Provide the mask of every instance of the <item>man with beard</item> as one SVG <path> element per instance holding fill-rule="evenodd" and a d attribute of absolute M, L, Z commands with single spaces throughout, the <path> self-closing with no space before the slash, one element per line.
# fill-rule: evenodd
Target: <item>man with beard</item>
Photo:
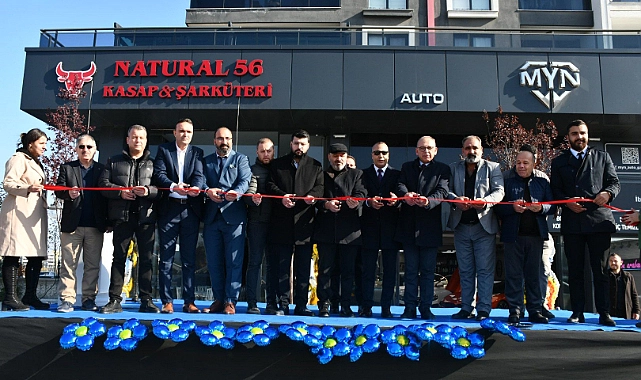
<path fill-rule="evenodd" d="M 454 230 L 454 240 L 460 277 L 462 305 L 460 311 L 452 315 L 452 319 L 467 319 L 473 317 L 475 291 L 478 287 L 478 295 L 476 320 L 480 321 L 488 317 L 491 311 L 491 300 L 494 281 L 495 259 L 495 238 L 499 229 L 498 222 L 494 214 L 493 205 L 504 197 L 504 183 L 499 164 L 482 159 L 483 148 L 480 137 L 471 135 L 463 138 L 462 160 L 450 165 L 452 174 L 449 184 L 450 190 L 448 198 L 454 200 L 447 226 Z"/>
<path fill-rule="evenodd" d="M 395 240 L 402 242 L 405 258 L 405 291 L 404 295 L 405 309 L 400 318 L 415 319 L 417 305 L 422 319 L 431 320 L 435 318 L 431 310 L 434 293 L 434 271 L 436 266 L 437 250 L 442 243 L 441 200 L 447 198 L 450 169 L 447 165 L 434 160 L 438 150 L 435 139 L 429 136 L 423 136 L 418 140 L 415 152 L 417 159 L 404 163 L 401 170 L 397 191 L 398 196 L 409 198 L 402 202 Z M 420 306 L 418 304 L 419 284 L 420 282 Z"/>
<path fill-rule="evenodd" d="M 381 198 L 396 198 L 395 192 L 398 182 L 400 171 L 388 165 L 390 154 L 388 146 L 385 142 L 378 142 L 372 146 L 372 165 L 363 171 L 363 183 L 369 197 L 362 209 L 361 224 L 363 243 L 361 255 L 362 269 L 362 292 L 363 296 L 361 316 L 366 317 L 372 317 L 372 307 L 374 303 L 374 290 L 379 248 L 381 252 L 383 276 L 381 298 L 381 318 L 392 318 L 391 308 L 397 274 L 397 260 L 399 245 L 394 239 L 399 215 L 398 203 L 394 201 L 385 201 Z"/>
<path fill-rule="evenodd" d="M 273 204 L 269 235 L 270 246 L 268 257 L 269 266 L 276 269 L 267 281 L 276 284 L 268 289 L 272 293 L 267 295 L 268 308 L 277 309 L 276 301 L 280 302 L 280 308 L 285 314 L 289 314 L 290 292 L 290 265 L 294 253 L 294 291 L 295 315 L 308 316 L 314 315 L 307 307 L 312 248 L 311 239 L 315 215 L 314 198 L 322 197 L 324 178 L 321 163 L 307 155 L 310 144 L 310 134 L 306 131 L 300 130 L 292 134 L 290 145 L 291 153 L 272 161 L 267 189 L 270 194 L 281 196 L 281 199 L 276 199 Z"/>
<path fill-rule="evenodd" d="M 324 172 L 324 198 L 345 198 L 345 200 L 336 199 L 319 201 L 317 206 L 319 210 L 314 227 L 314 241 L 318 243 L 319 260 L 318 265 L 318 295 L 320 303 L 319 310 L 319 317 L 330 317 L 331 282 L 332 272 L 335 262 L 339 259 L 341 289 L 340 303 L 341 305 L 340 316 L 353 318 L 354 314 L 350 306 L 351 295 L 354 281 L 354 271 L 357 254 L 362 242 L 360 229 L 359 212 L 362 202 L 351 198 L 364 198 L 367 194 L 361 182 L 362 173 L 360 169 L 346 168 L 347 147 L 340 143 L 330 144 L 328 156 L 330 167 Z"/>
<path fill-rule="evenodd" d="M 611 210 L 604 206 L 613 200 L 620 192 L 620 183 L 612 161 L 608 153 L 588 146 L 588 128 L 583 120 L 574 120 L 567 126 L 567 138 L 571 147 L 552 160 L 551 171 L 551 185 L 555 200 L 592 199 L 592 202 L 570 202 L 562 205 L 561 233 L 564 240 L 565 253 L 567 258 L 572 316 L 568 319 L 568 323 L 584 323 L 585 292 L 584 285 L 584 270 L 585 252 L 587 247 L 592 273 L 595 305 L 599 316 L 599 325 L 616 326 L 609 314 L 609 301 L 608 254 L 611 236 L 616 230 L 614 219 Z"/>
<path fill-rule="evenodd" d="M 622 270 L 623 264 L 622 258 L 616 252 L 609 255 L 609 264 L 610 268 L 609 275 L 609 280 L 610 314 L 613 316 L 628 319 L 639 320 L 641 310 L 637 291 L 634 278 L 630 272 Z"/>
<path fill-rule="evenodd" d="M 216 152 L 204 158 L 204 171 L 206 182 L 206 199 L 203 234 L 209 273 L 214 301 L 204 312 L 215 313 L 235 314 L 237 301 L 241 286 L 247 212 L 244 202 L 239 201 L 248 188 L 251 178 L 251 172 L 248 159 L 245 155 L 232 150 L 232 133 L 227 127 L 221 127 L 216 130 L 215 137 Z"/>

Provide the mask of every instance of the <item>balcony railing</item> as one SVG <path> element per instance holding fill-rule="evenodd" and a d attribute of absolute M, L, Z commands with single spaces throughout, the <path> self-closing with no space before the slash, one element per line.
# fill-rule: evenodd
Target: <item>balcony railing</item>
<path fill-rule="evenodd" d="M 367 34 L 373 32 L 366 28 L 329 28 L 291 29 L 243 28 L 232 27 L 215 29 L 193 28 L 138 28 L 41 30 L 39 48 L 113 47 L 124 48 L 185 46 L 196 47 L 267 46 L 327 46 L 331 47 L 367 45 Z M 574 29 L 560 30 L 500 30 L 460 28 L 414 28 L 409 33 L 407 28 L 399 29 L 387 27 L 383 29 L 376 29 L 377 35 L 392 35 L 407 34 L 408 46 L 442 48 L 456 47 L 475 48 L 535 49 L 574 49 L 585 50 L 618 49 L 641 49 L 641 31 L 587 30 L 578 31 Z M 470 41 L 468 45 L 461 45 L 461 41 Z M 484 41 L 475 45 L 474 41 Z"/>

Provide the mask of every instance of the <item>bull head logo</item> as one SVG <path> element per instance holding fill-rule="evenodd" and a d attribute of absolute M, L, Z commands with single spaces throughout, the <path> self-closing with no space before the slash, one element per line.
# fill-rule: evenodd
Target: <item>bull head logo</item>
<path fill-rule="evenodd" d="M 93 76 L 97 70 L 94 62 L 92 61 L 89 69 L 85 71 L 67 71 L 63 70 L 62 66 L 62 62 L 59 62 L 56 67 L 56 72 L 58 76 L 58 81 L 64 83 L 67 91 L 73 96 L 78 96 L 81 92 L 84 84 L 93 80 Z"/>

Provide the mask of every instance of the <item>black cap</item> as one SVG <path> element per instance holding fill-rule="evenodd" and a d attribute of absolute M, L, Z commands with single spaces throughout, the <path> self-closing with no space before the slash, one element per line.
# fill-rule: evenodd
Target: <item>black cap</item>
<path fill-rule="evenodd" d="M 332 154 L 339 153 L 348 152 L 348 150 L 346 146 L 344 144 L 340 143 L 334 143 L 329 146 L 329 153 Z"/>

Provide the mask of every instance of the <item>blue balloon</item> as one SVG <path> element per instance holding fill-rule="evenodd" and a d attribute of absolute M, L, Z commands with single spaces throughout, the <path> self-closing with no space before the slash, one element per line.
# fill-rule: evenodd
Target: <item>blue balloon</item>
<path fill-rule="evenodd" d="M 283 334 L 285 334 L 287 330 L 288 330 L 293 327 L 292 326 L 288 324 L 283 324 L 278 327 L 279 332 Z"/>
<path fill-rule="evenodd" d="M 302 341 L 304 338 L 301 332 L 294 328 L 289 328 L 291 329 L 287 330 L 286 335 L 288 338 L 294 341 Z"/>
<path fill-rule="evenodd" d="M 451 351 L 450 353 L 453 358 L 458 359 L 463 359 L 467 358 L 469 354 L 468 349 L 457 344 L 452 346 Z"/>
<path fill-rule="evenodd" d="M 364 335 L 363 334 L 363 333 L 365 326 L 362 324 L 358 324 L 354 326 L 353 325 L 352 331 L 354 336 Z"/>
<path fill-rule="evenodd" d="M 517 329 L 515 329 L 509 333 L 510 338 L 518 342 L 524 342 L 526 338 L 524 333 L 521 331 Z"/>
<path fill-rule="evenodd" d="M 209 328 L 211 328 L 213 330 L 217 330 L 222 331 L 225 327 L 223 323 L 220 321 L 216 320 L 209 323 Z"/>
<path fill-rule="evenodd" d="M 391 342 L 395 342 L 397 334 L 396 333 L 393 329 L 389 329 L 391 330 L 386 330 L 381 333 L 380 336 L 382 342 L 386 344 L 388 344 Z"/>
<path fill-rule="evenodd" d="M 495 329 L 495 323 L 496 323 L 493 319 L 489 318 L 486 318 L 480 322 L 481 327 L 486 329 L 493 330 Z"/>
<path fill-rule="evenodd" d="M 206 334 L 211 334 L 212 332 L 212 330 L 207 326 L 197 326 L 194 330 L 195 334 L 199 337 Z"/>
<path fill-rule="evenodd" d="M 312 335 L 308 334 L 303 338 L 303 342 L 308 346 L 313 347 L 318 346 L 323 344 L 323 341 L 319 339 Z"/>
<path fill-rule="evenodd" d="M 472 333 L 467 336 L 467 339 L 470 341 L 471 345 L 483 347 L 484 345 L 484 337 L 481 335 L 477 333 Z"/>
<path fill-rule="evenodd" d="M 485 356 L 485 352 L 484 348 L 477 346 L 470 346 L 468 350 L 470 355 L 475 358 L 478 359 L 479 359 Z"/>
<path fill-rule="evenodd" d="M 76 330 L 80 325 L 78 323 L 74 323 L 68 325 L 63 328 L 63 334 L 70 333 L 74 333 Z"/>
<path fill-rule="evenodd" d="M 138 319 L 132 318 L 123 323 L 123 329 L 128 329 L 132 330 L 141 323 L 140 322 Z"/>
<path fill-rule="evenodd" d="M 239 333 L 244 331 L 248 332 L 254 327 L 251 325 L 243 325 L 237 329 L 237 333 Z"/>
<path fill-rule="evenodd" d="M 120 338 L 114 337 L 110 337 L 105 340 L 104 344 L 105 349 L 110 350 L 114 350 L 118 348 L 119 347 L 122 340 Z"/>
<path fill-rule="evenodd" d="M 407 328 L 403 325 L 397 325 L 392 328 L 398 336 L 399 335 L 404 335 L 407 330 Z"/>
<path fill-rule="evenodd" d="M 255 322 L 254 321 L 253 326 L 255 327 L 262 328 L 260 329 L 264 330 L 269 327 L 269 323 L 267 321 L 263 320 L 260 320 Z"/>
<path fill-rule="evenodd" d="M 301 321 L 296 321 L 291 324 L 291 326 L 296 329 L 297 329 L 301 328 L 306 330 L 308 326 L 307 325 L 307 324 Z"/>
<path fill-rule="evenodd" d="M 342 342 L 338 342 L 333 348 L 332 346 L 332 352 L 334 356 L 339 356 L 339 357 L 347 355 L 350 351 L 350 347 L 348 343 L 347 343 L 343 341 Z"/>
<path fill-rule="evenodd" d="M 434 334 L 430 331 L 421 327 L 416 332 L 416 336 L 423 341 L 429 342 L 429 341 L 433 340 L 434 336 Z"/>
<path fill-rule="evenodd" d="M 420 357 L 420 352 L 418 347 L 414 345 L 409 345 L 404 347 L 404 352 L 406 357 L 411 360 L 416 361 L 418 361 Z"/>
<path fill-rule="evenodd" d="M 396 357 L 400 357 L 404 354 L 404 350 L 402 346 L 396 342 L 392 342 L 392 343 L 387 344 L 387 351 L 391 356 Z"/>
<path fill-rule="evenodd" d="M 433 340 L 442 345 L 449 345 L 450 339 L 450 335 L 442 332 L 436 332 L 438 333 L 434 334 Z"/>
<path fill-rule="evenodd" d="M 375 324 L 369 324 L 364 328 L 363 332 L 366 337 L 371 338 L 376 338 L 381 334 L 381 330 L 379 326 Z"/>
<path fill-rule="evenodd" d="M 98 337 L 104 335 L 106 332 L 106 326 L 102 323 L 93 323 L 89 328 L 89 334 L 90 334 L 94 337 Z"/>
<path fill-rule="evenodd" d="M 164 340 L 169 339 L 170 335 L 170 332 L 168 326 L 158 325 L 153 328 L 153 334 L 157 337 Z"/>
<path fill-rule="evenodd" d="M 322 348 L 323 350 L 323 346 L 321 345 L 317 346 L 315 346 L 310 348 L 311 353 L 317 355 L 318 353 Z"/>
<path fill-rule="evenodd" d="M 262 330 L 264 330 L 264 334 L 268 336 L 270 339 L 274 339 L 278 338 L 279 334 L 279 330 L 277 328 L 270 326 L 266 328 Z"/>
<path fill-rule="evenodd" d="M 81 322 L 81 325 L 89 327 L 90 326 L 93 324 L 99 322 L 97 321 L 99 320 L 94 317 L 90 317 L 88 318 L 87 318 Z"/>
<path fill-rule="evenodd" d="M 137 347 L 138 343 L 139 342 L 135 339 L 130 338 L 128 339 L 122 340 L 120 344 L 120 348 L 125 351 L 132 351 Z"/>
<path fill-rule="evenodd" d="M 181 328 L 180 328 L 176 330 L 172 332 L 171 332 L 170 336 L 171 340 L 178 343 L 187 340 L 189 336 L 189 332 L 186 331 Z"/>
<path fill-rule="evenodd" d="M 510 326 L 506 324 L 507 323 L 501 321 L 497 321 L 494 326 L 495 326 L 496 330 L 497 330 L 503 334 L 509 334 L 510 332 Z"/>
<path fill-rule="evenodd" d="M 117 325 L 110 328 L 107 332 L 108 339 L 109 338 L 119 337 L 120 333 L 124 330 L 123 329 L 121 326 Z"/>
<path fill-rule="evenodd" d="M 204 345 L 209 346 L 214 346 L 218 344 L 219 340 L 216 336 L 209 334 L 204 334 L 200 336 L 200 340 Z"/>
<path fill-rule="evenodd" d="M 456 338 L 464 337 L 467 336 L 468 332 L 467 331 L 464 327 L 460 326 L 455 326 L 457 327 L 452 328 L 450 335 L 454 336 Z"/>
<path fill-rule="evenodd" d="M 179 318 L 174 318 L 169 321 L 168 320 L 168 324 L 174 324 L 180 326 L 183 322 L 183 320 Z"/>
<path fill-rule="evenodd" d="M 425 329 L 430 329 L 434 328 L 435 330 L 435 327 L 433 323 L 423 323 L 422 325 L 421 323 L 421 327 Z"/>
<path fill-rule="evenodd" d="M 320 339 L 324 338 L 323 337 L 323 334 L 321 330 L 318 326 L 308 326 L 307 331 L 308 335 L 312 335 L 317 338 Z"/>
<path fill-rule="evenodd" d="M 254 343 L 259 346 L 266 346 L 270 344 L 271 343 L 271 339 L 268 335 L 264 334 L 258 334 L 253 337 L 253 339 Z"/>
<path fill-rule="evenodd" d="M 236 341 L 237 341 L 242 344 L 249 343 L 247 342 L 252 341 L 253 337 L 253 334 L 249 331 L 239 331 L 236 335 Z"/>
<path fill-rule="evenodd" d="M 369 353 L 377 352 L 380 347 L 380 342 L 377 340 L 373 339 L 369 339 L 361 346 L 364 352 Z"/>
<path fill-rule="evenodd" d="M 450 326 L 446 324 L 441 324 L 436 327 L 437 332 L 439 332 L 447 334 L 451 334 L 452 330 L 451 326 Z"/>
<path fill-rule="evenodd" d="M 155 319 L 157 320 L 152 321 L 151 326 L 154 327 L 158 326 L 159 325 L 167 325 L 167 321 L 165 320 Z"/>
<path fill-rule="evenodd" d="M 232 340 L 234 339 L 236 334 L 236 330 L 233 328 L 229 327 L 225 327 L 222 331 L 224 335 L 224 337 L 229 339 Z"/>
<path fill-rule="evenodd" d="M 362 354 L 363 354 L 363 350 L 362 348 L 357 346 L 353 346 L 352 348 L 351 346 L 350 358 L 350 362 L 354 362 L 361 358 Z"/>
<path fill-rule="evenodd" d="M 195 321 L 184 321 L 180 326 L 180 328 L 189 332 L 193 331 L 195 329 L 196 325 Z"/>
<path fill-rule="evenodd" d="M 333 335 L 336 331 L 336 330 L 333 326 L 325 325 L 323 327 L 322 325 L 321 331 L 324 337 L 328 337 Z"/>
<path fill-rule="evenodd" d="M 321 348 L 318 352 L 317 356 L 320 364 L 325 364 L 332 360 L 333 356 L 333 354 L 331 350 L 327 348 Z"/>
<path fill-rule="evenodd" d="M 351 331 L 347 328 L 339 328 L 334 334 L 335 339 L 340 342 L 345 342 L 349 340 L 352 336 Z"/>
<path fill-rule="evenodd" d="M 86 336 L 79 337 L 76 341 L 76 347 L 82 351 L 87 351 L 92 348 L 92 347 L 94 343 L 94 337 L 91 335 L 84 335 Z"/>
<path fill-rule="evenodd" d="M 63 349 L 69 349 L 74 347 L 77 339 L 77 337 L 74 332 L 68 332 L 66 333 L 65 333 L 61 336 L 59 341 L 60 345 Z"/>
<path fill-rule="evenodd" d="M 132 337 L 137 340 L 139 341 L 147 337 L 148 333 L 148 329 L 146 325 L 141 324 L 136 326 L 135 326 L 132 331 L 133 332 Z"/>
<path fill-rule="evenodd" d="M 220 339 L 218 345 L 223 348 L 229 350 L 233 348 L 234 346 L 234 342 L 232 339 L 225 337 L 224 337 Z"/>

